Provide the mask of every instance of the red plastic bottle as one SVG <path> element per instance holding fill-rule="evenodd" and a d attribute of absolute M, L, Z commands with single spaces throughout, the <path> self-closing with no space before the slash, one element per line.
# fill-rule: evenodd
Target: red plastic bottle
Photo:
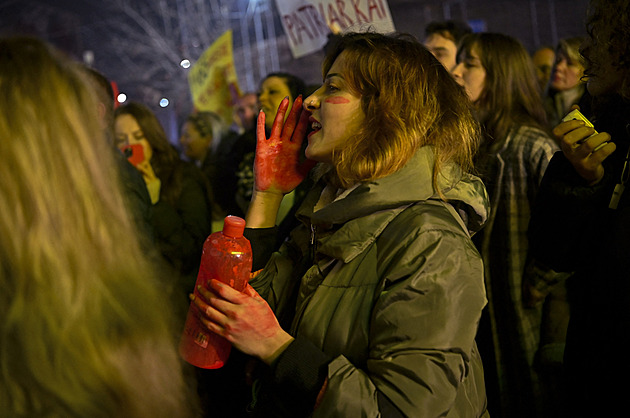
<path fill-rule="evenodd" d="M 242 218 L 234 216 L 227 216 L 224 221 L 223 231 L 212 233 L 205 241 L 199 270 L 194 292 L 197 297 L 201 297 L 196 287 L 200 285 L 204 286 L 212 279 L 219 280 L 242 292 L 245 288 L 250 276 L 252 265 L 252 255 L 250 242 L 243 236 L 245 222 Z M 222 367 L 228 359 L 231 349 L 231 343 L 219 335 L 210 331 L 199 321 L 197 308 L 191 303 L 179 347 L 180 355 L 189 363 L 197 367 L 207 369 L 214 369 Z"/>

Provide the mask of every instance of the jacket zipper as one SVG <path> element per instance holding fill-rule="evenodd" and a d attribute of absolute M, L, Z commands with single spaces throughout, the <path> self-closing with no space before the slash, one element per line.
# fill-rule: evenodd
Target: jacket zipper
<path fill-rule="evenodd" d="M 317 230 L 316 232 L 316 228 L 311 222 L 310 227 L 311 231 L 310 248 L 310 254 L 311 264 L 315 262 L 316 246 L 316 236 Z"/>

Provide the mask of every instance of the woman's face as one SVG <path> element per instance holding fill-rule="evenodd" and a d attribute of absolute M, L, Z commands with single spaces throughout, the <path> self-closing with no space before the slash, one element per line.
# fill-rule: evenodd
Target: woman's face
<path fill-rule="evenodd" d="M 486 72 L 485 68 L 482 65 L 479 56 L 475 47 L 472 47 L 470 53 L 462 51 L 459 56 L 458 63 L 452 72 L 453 75 L 456 81 L 465 88 L 466 93 L 472 102 L 476 102 L 481 95 L 485 86 Z"/>
<path fill-rule="evenodd" d="M 279 106 L 281 102 L 285 97 L 289 96 L 289 108 L 287 109 L 286 116 L 288 116 L 295 98 L 291 97 L 289 88 L 283 79 L 275 76 L 272 76 L 265 79 L 262 83 L 258 98 L 259 105 L 265 114 L 265 124 L 268 129 L 271 129 L 274 120 Z"/>
<path fill-rule="evenodd" d="M 342 52 L 336 59 L 325 77 L 324 84 L 304 101 L 304 108 L 311 112 L 310 120 L 312 131 L 308 136 L 308 144 L 305 153 L 308 158 L 319 162 L 332 163 L 333 152 L 337 149 L 359 130 L 365 118 L 361 105 L 361 96 L 351 90 L 346 78 L 346 64 L 345 52 Z"/>
<path fill-rule="evenodd" d="M 550 87 L 558 91 L 564 91 L 573 88 L 579 84 L 584 70 L 581 64 L 572 60 L 561 50 L 557 51 L 557 52 L 550 83 Z"/>
<path fill-rule="evenodd" d="M 212 137 L 210 136 L 202 137 L 193 123 L 188 120 L 183 126 L 179 140 L 184 153 L 189 158 L 198 161 L 203 161 L 207 153 L 209 147 L 212 141 Z"/>
<path fill-rule="evenodd" d="M 150 161 L 152 154 L 152 149 L 143 132 L 135 118 L 128 114 L 121 114 L 115 118 L 115 144 L 122 150 L 125 146 L 130 145 L 139 144 L 143 146 L 144 158 L 146 161 Z"/>
<path fill-rule="evenodd" d="M 587 38 L 579 49 L 585 60 L 585 67 L 584 72 L 587 77 L 587 89 L 592 96 L 598 96 L 616 93 L 620 90 L 623 80 L 623 73 L 619 67 L 614 65 L 615 59 L 609 52 L 606 40 L 610 37 L 610 31 L 601 24 L 593 26 L 592 36 Z"/>

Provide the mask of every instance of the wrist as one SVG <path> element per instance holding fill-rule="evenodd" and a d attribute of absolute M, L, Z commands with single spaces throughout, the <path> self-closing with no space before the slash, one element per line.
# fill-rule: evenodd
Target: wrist
<path fill-rule="evenodd" d="M 604 176 L 603 177 L 603 173 L 602 175 L 598 177 L 594 180 L 590 181 L 588 181 L 588 186 L 592 186 L 590 187 L 597 185 L 599 183 L 600 183 Z"/>
<path fill-rule="evenodd" d="M 261 360 L 268 365 L 271 365 L 286 349 L 295 339 L 289 334 L 283 331 L 277 334 L 277 336 L 272 338 L 270 341 L 269 347 L 270 347 L 268 355 L 259 357 Z"/>
<path fill-rule="evenodd" d="M 276 218 L 284 195 L 280 192 L 262 191 L 254 190 L 246 215 L 247 228 L 265 228 L 274 227 L 276 224 Z"/>
<path fill-rule="evenodd" d="M 159 200 L 161 187 L 161 183 L 160 179 L 156 177 L 152 180 L 147 181 L 145 178 L 145 182 L 150 198 L 151 202 L 154 206 Z"/>

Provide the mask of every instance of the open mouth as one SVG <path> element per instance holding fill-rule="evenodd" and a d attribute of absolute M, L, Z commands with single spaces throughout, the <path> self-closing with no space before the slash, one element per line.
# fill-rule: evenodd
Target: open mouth
<path fill-rule="evenodd" d="M 310 125 L 310 129 L 311 133 L 317 132 L 317 131 L 321 130 L 322 126 L 320 122 L 311 117 L 309 119 Z"/>

